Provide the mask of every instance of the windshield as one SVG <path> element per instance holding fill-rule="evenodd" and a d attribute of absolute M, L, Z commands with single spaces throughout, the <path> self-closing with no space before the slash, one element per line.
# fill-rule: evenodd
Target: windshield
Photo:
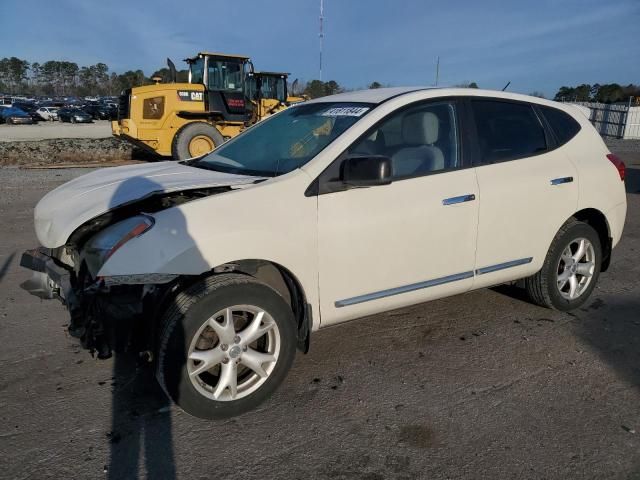
<path fill-rule="evenodd" d="M 287 173 L 305 164 L 367 113 L 373 107 L 370 103 L 326 103 L 303 104 L 289 108 L 274 116 L 257 124 L 245 132 L 204 157 L 187 164 L 197 167 L 238 174 L 273 177 Z"/>
<path fill-rule="evenodd" d="M 282 102 L 286 101 L 285 94 L 285 79 L 280 77 L 268 76 L 262 79 L 261 93 L 263 98 L 277 99 Z"/>
<path fill-rule="evenodd" d="M 209 58 L 208 63 L 208 88 L 211 90 L 218 90 L 243 92 L 243 79 L 244 73 L 243 68 L 243 64 L 237 61 L 225 61 Z"/>

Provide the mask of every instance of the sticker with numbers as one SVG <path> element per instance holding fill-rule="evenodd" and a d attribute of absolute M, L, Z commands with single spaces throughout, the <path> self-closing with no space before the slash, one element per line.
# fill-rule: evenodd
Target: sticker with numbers
<path fill-rule="evenodd" d="M 197 91 L 180 90 L 177 92 L 180 100 L 185 101 L 203 101 L 203 92 Z"/>
<path fill-rule="evenodd" d="M 333 107 L 320 114 L 323 116 L 332 117 L 346 116 L 359 117 L 366 113 L 369 109 L 369 107 Z"/>

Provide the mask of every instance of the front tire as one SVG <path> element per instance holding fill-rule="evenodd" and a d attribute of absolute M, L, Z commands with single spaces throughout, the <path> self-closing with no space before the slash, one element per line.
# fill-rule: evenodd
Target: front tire
<path fill-rule="evenodd" d="M 568 311 L 579 307 L 588 299 L 596 285 L 600 273 L 602 258 L 602 248 L 598 233 L 589 224 L 573 219 L 563 225 L 552 242 L 542 268 L 539 272 L 525 280 L 525 287 L 531 299 L 539 305 L 562 311 Z"/>
<path fill-rule="evenodd" d="M 174 160 L 184 160 L 201 156 L 208 153 L 225 142 L 221 133 L 213 126 L 207 123 L 201 122 L 195 122 L 186 125 L 176 133 L 172 147 L 172 155 Z"/>
<path fill-rule="evenodd" d="M 221 274 L 205 279 L 178 295 L 163 320 L 160 330 L 158 350 L 157 379 L 169 397 L 187 413 L 205 419 L 225 418 L 241 414 L 256 407 L 270 396 L 284 379 L 295 357 L 296 334 L 295 323 L 291 309 L 282 297 L 269 286 L 249 276 L 237 274 Z"/>

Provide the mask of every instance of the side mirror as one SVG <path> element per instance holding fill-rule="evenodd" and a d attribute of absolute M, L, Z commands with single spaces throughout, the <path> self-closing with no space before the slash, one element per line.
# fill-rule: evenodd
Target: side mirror
<path fill-rule="evenodd" d="M 341 179 L 344 184 L 353 187 L 366 187 L 391 184 L 392 180 L 392 164 L 390 158 L 382 155 L 369 155 L 365 156 L 351 156 L 346 158 L 343 162 L 341 168 Z"/>

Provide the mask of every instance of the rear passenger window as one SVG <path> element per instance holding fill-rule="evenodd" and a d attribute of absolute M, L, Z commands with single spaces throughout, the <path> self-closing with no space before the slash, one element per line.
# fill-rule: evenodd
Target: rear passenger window
<path fill-rule="evenodd" d="M 538 154 L 547 150 L 544 128 L 530 104 L 487 100 L 477 100 L 473 99 L 471 103 L 477 129 L 482 163 L 494 163 L 522 158 Z"/>
<path fill-rule="evenodd" d="M 544 116 L 550 125 L 560 145 L 563 145 L 573 138 L 580 130 L 581 128 L 580 124 L 568 114 L 556 108 L 550 107 L 539 106 Z"/>

